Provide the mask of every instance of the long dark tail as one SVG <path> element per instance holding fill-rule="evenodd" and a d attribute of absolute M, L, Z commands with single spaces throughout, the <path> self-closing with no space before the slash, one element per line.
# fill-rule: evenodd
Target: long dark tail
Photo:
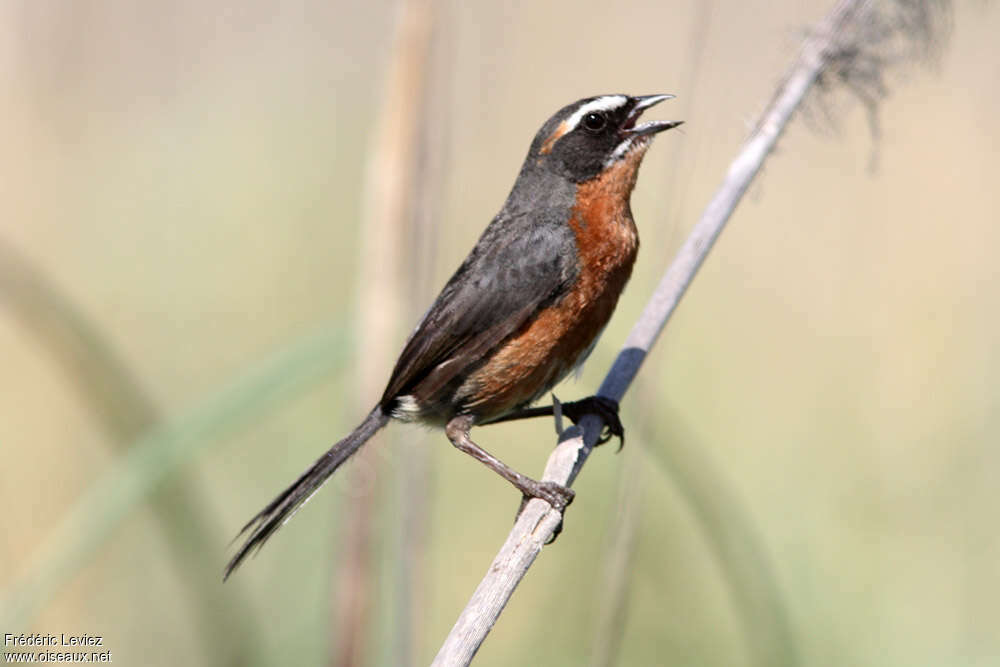
<path fill-rule="evenodd" d="M 346 437 L 335 444 L 290 486 L 281 493 L 246 524 L 237 537 L 251 530 L 249 536 L 225 568 L 224 580 L 228 578 L 247 556 L 261 547 L 325 482 L 337 469 L 344 462 L 389 421 L 389 417 L 380 406 L 376 406 L 359 426 Z"/>

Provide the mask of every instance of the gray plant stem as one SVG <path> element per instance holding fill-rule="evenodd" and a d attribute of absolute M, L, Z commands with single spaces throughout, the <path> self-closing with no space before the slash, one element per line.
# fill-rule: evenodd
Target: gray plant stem
<path fill-rule="evenodd" d="M 598 391 L 598 395 L 621 401 L 650 349 L 667 323 L 698 269 L 798 107 L 837 52 L 836 45 L 842 34 L 869 12 L 870 2 L 863 0 L 840 0 L 820 25 L 805 41 L 799 55 L 757 123 L 753 132 L 729 167 L 724 180 L 663 277 L 626 340 L 624 345 Z M 468 665 L 483 642 L 518 585 L 562 519 L 562 515 L 543 501 L 536 499 L 529 502 L 444 642 L 433 662 L 435 666 Z M 549 458 L 542 479 L 569 485 L 575 480 L 601 433 L 603 421 L 598 415 L 585 415 L 579 424 L 563 432 L 555 449 Z"/>
<path fill-rule="evenodd" d="M 383 90 L 367 167 L 361 240 L 358 310 L 359 330 L 365 333 L 358 340 L 358 383 L 359 411 L 368 411 L 367 397 L 380 395 L 386 370 L 381 360 L 390 359 L 394 348 L 405 291 L 402 268 L 406 260 L 405 232 L 413 217 L 412 195 L 418 176 L 415 169 L 422 121 L 421 112 L 426 94 L 431 42 L 436 16 L 436 0 L 398 0 Z M 370 492 L 344 508 L 347 531 L 342 557 L 332 584 L 334 608 L 331 666 L 340 667 L 365 664 L 373 648 L 368 629 L 377 622 L 383 630 L 387 623 L 378 622 L 377 583 L 379 576 L 377 535 L 391 528 L 376 529 L 379 507 L 391 491 L 380 481 L 387 478 L 379 473 Z M 394 587 L 392 599 L 382 601 L 391 611 L 383 618 L 394 618 L 402 628 L 411 626 L 407 587 Z M 377 471 L 387 470 L 388 460 L 372 449 L 358 455 Z"/>

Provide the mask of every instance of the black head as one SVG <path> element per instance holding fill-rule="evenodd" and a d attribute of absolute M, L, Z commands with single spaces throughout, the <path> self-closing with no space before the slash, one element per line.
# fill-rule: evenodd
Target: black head
<path fill-rule="evenodd" d="M 645 150 L 654 134 L 680 125 L 683 121 L 653 121 L 635 125 L 643 110 L 674 96 L 670 95 L 629 96 L 623 95 L 604 95 L 580 100 L 563 108 L 545 123 L 533 141 L 528 158 L 538 166 L 554 171 L 574 182 L 582 182 L 595 177 L 603 171 L 636 150 Z"/>

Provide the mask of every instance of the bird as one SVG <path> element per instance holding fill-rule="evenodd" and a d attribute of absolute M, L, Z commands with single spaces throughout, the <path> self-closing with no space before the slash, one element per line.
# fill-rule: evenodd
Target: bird
<path fill-rule="evenodd" d="M 537 131 L 511 191 L 500 210 L 408 338 L 377 404 L 351 433 L 328 449 L 315 463 L 249 521 L 237 537 L 248 535 L 225 568 L 224 580 L 298 510 L 347 459 L 392 419 L 440 427 L 453 445 L 491 468 L 520 490 L 524 498 L 541 498 L 560 512 L 573 500 L 574 491 L 555 482 L 537 481 L 512 469 L 470 439 L 471 427 L 559 411 L 574 420 L 585 411 L 600 410 L 615 435 L 624 438 L 614 401 L 594 397 L 543 408 L 528 408 L 585 360 L 610 318 L 630 276 L 640 243 L 630 204 L 639 166 L 655 135 L 681 125 L 683 121 L 638 121 L 644 110 L 675 96 L 663 94 L 638 96 L 610 94 L 581 99 L 560 109 Z"/>

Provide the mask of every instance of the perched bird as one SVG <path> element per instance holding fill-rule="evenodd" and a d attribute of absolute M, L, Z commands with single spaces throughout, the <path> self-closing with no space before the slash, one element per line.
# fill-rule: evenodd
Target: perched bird
<path fill-rule="evenodd" d="M 356 451 L 392 418 L 442 426 L 452 444 L 495 470 L 528 497 L 542 498 L 560 511 L 572 500 L 573 491 L 559 484 L 536 481 L 513 470 L 470 440 L 471 426 L 546 413 L 553 409 L 526 409 L 584 360 L 610 318 L 630 274 L 638 249 L 638 233 L 630 209 L 630 198 L 642 158 L 656 133 L 681 125 L 681 121 L 636 122 L 644 110 L 673 96 L 604 95 L 580 100 L 559 110 L 538 131 L 506 202 L 408 339 L 379 402 L 357 428 L 333 446 L 242 529 L 250 534 L 226 567 L 227 578 L 251 551 L 259 547 Z M 603 409 L 616 434 L 622 436 L 616 405 L 594 398 L 562 406 L 562 412 L 573 419 L 585 410 Z"/>

